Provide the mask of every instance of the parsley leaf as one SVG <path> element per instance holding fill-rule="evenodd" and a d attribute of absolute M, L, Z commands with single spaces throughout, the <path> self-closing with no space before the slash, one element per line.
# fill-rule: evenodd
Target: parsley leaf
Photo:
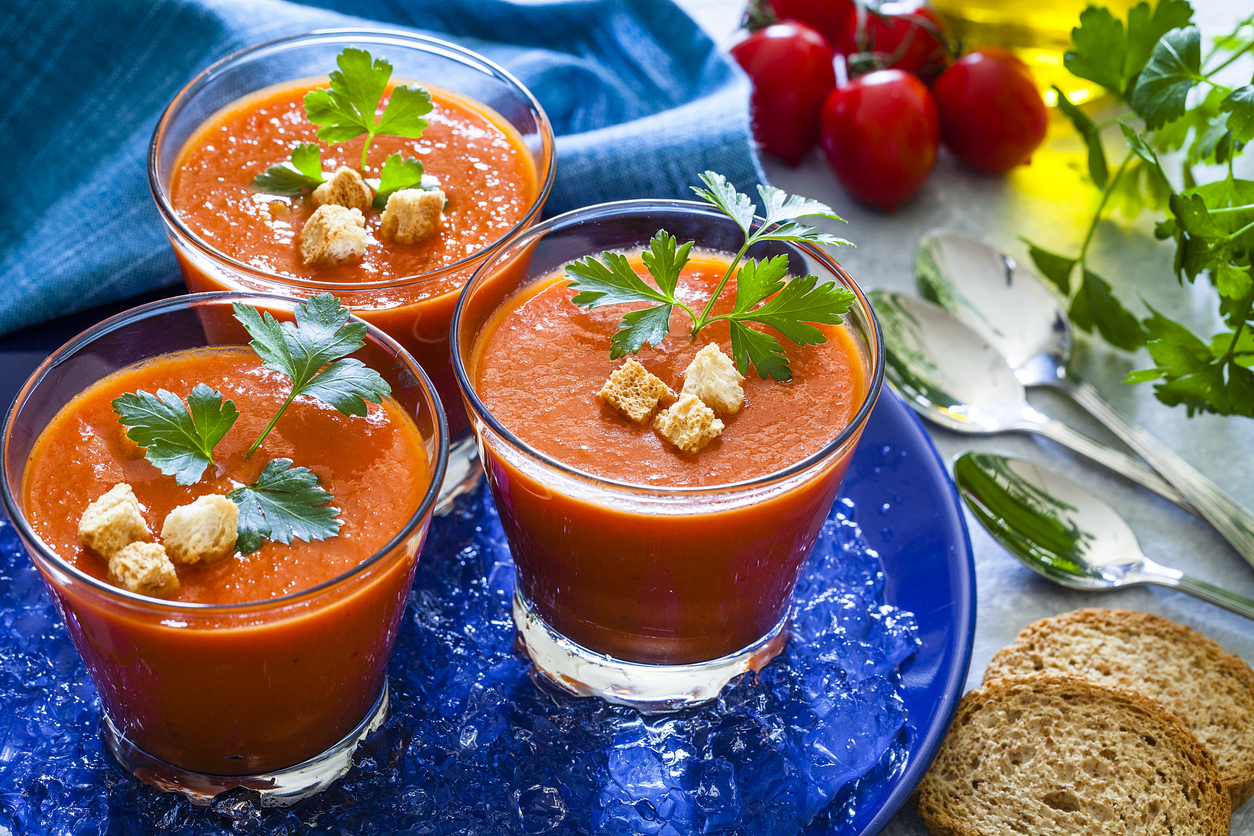
<path fill-rule="evenodd" d="M 1129 10 L 1127 23 L 1126 56 L 1124 75 L 1127 84 L 1132 84 L 1150 59 L 1155 47 L 1164 34 L 1172 30 L 1189 26 L 1192 20 L 1193 10 L 1187 0 L 1159 0 L 1151 16 L 1148 3 L 1143 0 Z"/>
<path fill-rule="evenodd" d="M 704 200 L 721 210 L 737 223 L 744 232 L 748 234 L 754 218 L 754 207 L 750 197 L 737 191 L 727 178 L 720 174 L 711 171 L 707 171 L 698 176 L 706 188 L 692 187 L 693 191 Z"/>
<path fill-rule="evenodd" d="M 363 346 L 366 327 L 362 322 L 349 323 L 350 314 L 331 293 L 321 293 L 303 302 L 295 310 L 295 322 L 278 322 L 273 316 L 241 303 L 234 303 L 235 316 L 253 339 L 250 344 L 266 366 L 289 377 L 292 382 L 292 392 L 249 450 L 249 455 L 256 450 L 295 397 L 303 394 L 319 399 L 347 415 L 367 415 L 366 402 L 379 403 L 390 394 L 390 387 L 377 372 L 355 359 L 345 357 Z"/>
<path fill-rule="evenodd" d="M 315 143 L 300 142 L 294 147 L 290 160 L 270 167 L 263 173 L 254 178 L 251 185 L 264 193 L 293 196 L 302 194 L 307 190 L 311 190 L 325 182 L 325 176 L 321 169 L 321 154 L 319 146 Z"/>
<path fill-rule="evenodd" d="M 113 410 L 119 417 L 119 422 L 128 428 L 127 437 L 145 449 L 145 457 L 165 475 L 174 476 L 179 485 L 189 485 L 198 482 L 206 467 L 213 463 L 212 450 L 237 421 L 238 413 L 232 401 L 224 401 L 222 394 L 201 382 L 194 386 L 186 404 L 174 393 L 159 388 L 155 396 L 142 390 L 120 396 L 112 401 Z"/>
<path fill-rule="evenodd" d="M 1064 55 L 1064 66 L 1074 74 L 1096 82 L 1122 97 L 1131 92 L 1139 75 L 1150 60 L 1162 36 L 1173 30 L 1188 26 L 1194 12 L 1186 0 L 1159 0 L 1152 13 L 1149 4 L 1143 0 L 1128 10 L 1127 27 L 1106 8 L 1091 5 L 1080 14 L 1080 25 L 1072 31 L 1073 46 Z"/>
<path fill-rule="evenodd" d="M 600 260 L 592 256 L 566 265 L 566 273 L 572 280 L 570 286 L 578 291 L 571 302 L 589 309 L 608 305 L 636 302 L 656 302 L 660 304 L 626 313 L 611 341 L 611 358 L 616 359 L 637 352 L 646 344 L 658 347 L 669 332 L 669 323 L 673 307 L 678 304 L 695 319 L 695 314 L 674 297 L 680 271 L 689 259 L 693 242 L 678 246 L 676 239 L 664 230 L 659 230 L 651 240 L 649 250 L 642 255 L 642 260 L 657 285 L 656 289 L 644 281 L 622 253 L 602 252 Z"/>
<path fill-rule="evenodd" d="M 1153 130 L 1184 115 L 1187 94 L 1197 82 L 1204 80 L 1200 73 L 1200 31 L 1195 25 L 1182 29 L 1175 29 L 1165 34 L 1154 48 L 1149 61 L 1139 75 L 1129 98 L 1129 104 L 1145 120 L 1147 129 Z"/>
<path fill-rule="evenodd" d="M 1220 110 L 1228 114 L 1227 125 L 1236 139 L 1242 142 L 1249 142 L 1254 139 L 1254 84 L 1236 89 L 1223 99 L 1220 105 Z"/>
<path fill-rule="evenodd" d="M 317 88 L 305 95 L 304 103 L 307 117 L 312 124 L 319 125 L 318 138 L 329 143 L 344 142 L 365 134 L 367 138 L 362 148 L 362 171 L 366 170 L 368 150 L 373 139 L 380 134 L 415 138 L 421 135 L 429 123 L 422 117 L 431 110 L 431 98 L 427 89 L 414 85 L 396 85 L 381 118 L 375 115 L 394 68 L 383 58 L 374 59 L 367 51 L 350 47 L 343 50 L 337 57 L 338 70 L 329 73 L 330 89 Z"/>
<path fill-rule="evenodd" d="M 1093 272 L 1086 269 L 1082 271 L 1082 283 L 1070 306 L 1069 315 L 1073 323 L 1085 331 L 1092 331 L 1095 327 L 1109 343 L 1125 350 L 1134 350 L 1145 343 L 1145 334 L 1138 319 L 1120 303 L 1113 293 L 1110 284 Z"/>
<path fill-rule="evenodd" d="M 1209 346 L 1183 326 L 1151 308 L 1152 316 L 1144 322 L 1150 337 L 1147 347 L 1156 364 L 1156 368 L 1129 373 L 1127 382 L 1164 381 L 1154 386 L 1157 397 L 1167 405 L 1184 405 L 1190 415 L 1200 412 L 1254 417 L 1254 374 L 1248 368 L 1251 344 L 1248 330 L 1239 337 L 1232 333 L 1217 335 Z M 1244 362 L 1238 361 L 1238 350 L 1244 355 Z"/>
<path fill-rule="evenodd" d="M 1021 239 L 1028 245 L 1030 257 L 1043 276 L 1048 279 L 1064 294 L 1069 295 L 1071 290 L 1070 275 L 1077 263 L 1077 259 L 1072 259 L 1040 248 L 1026 239 Z"/>
<path fill-rule="evenodd" d="M 1090 177 L 1095 185 L 1102 189 L 1106 188 L 1109 177 L 1109 171 L 1101 139 L 1100 131 L 1090 117 L 1068 99 L 1061 89 L 1054 85 L 1053 89 L 1057 97 L 1057 106 L 1069 119 L 1086 144 L 1088 151 L 1088 166 Z"/>
<path fill-rule="evenodd" d="M 282 458 L 269 461 L 254 483 L 231 492 L 226 496 L 238 506 L 239 514 L 236 548 L 245 555 L 257 550 L 265 538 L 289 545 L 294 538 L 306 541 L 321 540 L 338 534 L 342 522 L 337 517 L 339 510 L 329 504 L 334 497 L 320 486 L 317 475 L 305 467 L 293 467 L 291 459 Z"/>
<path fill-rule="evenodd" d="M 404 158 L 399 152 L 388 156 L 381 167 L 379 179 L 367 181 L 374 191 L 373 206 L 377 211 L 383 211 L 386 207 L 388 199 L 395 191 L 417 187 L 431 192 L 440 188 L 438 179 L 431 175 L 424 174 L 424 165 L 416 158 Z"/>
<path fill-rule="evenodd" d="M 1106 8 L 1090 5 L 1079 15 L 1080 26 L 1071 30 L 1073 47 L 1064 54 L 1064 67 L 1075 75 L 1098 83 L 1120 96 L 1124 93 L 1126 79 L 1124 73 L 1127 60 L 1127 47 L 1122 23 Z"/>
<path fill-rule="evenodd" d="M 768 376 L 778 380 L 791 380 L 791 371 L 779 341 L 769 335 L 732 319 L 730 326 L 731 346 L 738 371 L 743 375 L 747 374 L 749 363 L 757 370 L 761 378 L 765 380 Z"/>

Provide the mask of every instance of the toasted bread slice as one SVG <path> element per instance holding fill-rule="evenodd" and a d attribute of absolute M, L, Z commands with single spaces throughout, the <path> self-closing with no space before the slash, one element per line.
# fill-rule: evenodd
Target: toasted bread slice
<path fill-rule="evenodd" d="M 1038 676 L 995 680 L 963 696 L 945 741 L 919 787 L 919 811 L 932 836 L 1124 836 L 1129 833 L 1181 836 L 1223 836 L 1230 831 L 1230 800 L 1212 758 L 1180 720 L 1152 700 L 1125 689 L 1104 687 L 1082 677 Z"/>
<path fill-rule="evenodd" d="M 1158 702 L 1182 720 L 1214 758 L 1236 809 L 1254 794 L 1254 671 L 1242 660 L 1194 630 L 1159 616 L 1126 610 L 1083 609 L 1035 622 L 1020 632 L 1015 641 L 995 655 L 986 672 L 985 682 L 1001 677 L 1042 673 L 1079 675 L 1104 685 L 1128 688 Z"/>

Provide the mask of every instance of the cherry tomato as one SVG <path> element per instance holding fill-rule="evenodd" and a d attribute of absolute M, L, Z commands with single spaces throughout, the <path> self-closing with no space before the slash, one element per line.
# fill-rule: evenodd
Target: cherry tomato
<path fill-rule="evenodd" d="M 982 47 L 960 59 L 939 78 L 932 89 L 946 146 L 963 162 L 975 168 L 994 173 L 1004 173 L 1017 165 L 1027 163 L 1045 136 L 1048 120 L 1047 111 L 1037 87 L 1027 66 L 1009 51 L 996 47 Z"/>
<path fill-rule="evenodd" d="M 883 68 L 902 69 L 928 81 L 944 70 L 949 60 L 948 38 L 947 31 L 934 10 L 922 0 L 906 0 L 902 2 L 886 2 L 877 7 L 878 14 L 859 6 L 853 25 L 848 27 L 843 38 L 832 43 L 836 51 L 845 55 L 870 52 L 876 53 Z"/>
<path fill-rule="evenodd" d="M 786 21 L 755 32 L 731 48 L 731 53 L 752 80 L 751 114 L 754 137 L 764 150 L 795 166 L 817 141 L 819 132 L 819 113 L 825 98 L 835 85 L 832 53 L 821 35 L 807 24 Z"/>
<path fill-rule="evenodd" d="M 901 70 L 892 69 L 874 72 L 855 79 L 831 92 L 824 104 L 822 115 L 822 144 L 829 163 L 843 186 L 857 199 L 889 211 L 915 194 L 922 186 L 935 162 L 939 143 L 938 119 L 931 95 L 919 79 Z"/>
<path fill-rule="evenodd" d="M 856 21 L 857 13 L 856 6 L 853 0 L 772 0 L 771 6 L 778 19 L 800 21 L 814 28 L 827 40 L 828 44 L 834 46 L 847 40 Z"/>

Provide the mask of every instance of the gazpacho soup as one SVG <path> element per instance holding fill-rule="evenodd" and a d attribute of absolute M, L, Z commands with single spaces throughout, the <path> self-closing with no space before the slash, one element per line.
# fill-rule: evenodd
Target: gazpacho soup
<path fill-rule="evenodd" d="M 127 744 L 168 765 L 211 776 L 259 775 L 303 763 L 338 744 L 380 703 L 386 671 L 444 461 L 438 406 L 409 357 L 356 320 L 327 293 L 272 314 L 245 304 L 210 299 L 198 322 L 228 343 L 152 356 L 107 375 L 66 403 L 33 441 L 21 483 L 22 514 L 40 543 L 80 574 L 37 559 L 68 628 L 100 692 L 108 720 Z M 392 362 L 383 375 L 351 354 Z"/>
<path fill-rule="evenodd" d="M 711 697 L 734 674 L 766 663 L 782 646 L 790 592 L 828 512 L 881 382 L 877 332 L 866 300 L 840 269 L 812 244 L 839 240 L 797 223 L 795 218 L 832 213 L 823 205 L 766 188 L 767 218 L 754 220 L 751 204 L 721 177 L 707 171 L 701 193 L 714 207 L 682 202 L 632 201 L 571 212 L 528 231 L 481 270 L 463 296 L 455 327 L 458 369 L 518 571 L 515 621 L 537 667 L 566 688 L 648 708 L 668 708 Z M 651 693 L 637 666 L 721 665 L 735 656 L 709 684 L 679 678 Z M 592 683 L 597 666 L 618 670 Z"/>
<path fill-rule="evenodd" d="M 536 219 L 552 182 L 552 134 L 535 98 L 499 67 L 450 43 L 398 33 L 343 32 L 307 35 L 246 50 L 209 69 L 176 98 L 154 134 L 152 185 L 190 290 L 242 289 L 305 296 L 324 289 L 336 293 L 352 311 L 397 339 L 429 373 L 446 404 L 454 404 L 449 420 L 455 438 L 466 430 L 449 355 L 449 326 L 458 293 L 484 255 Z M 218 100 L 250 86 L 255 92 L 221 105 Z M 327 76 L 290 74 L 315 67 Z M 497 110 L 475 97 L 490 97 Z"/>

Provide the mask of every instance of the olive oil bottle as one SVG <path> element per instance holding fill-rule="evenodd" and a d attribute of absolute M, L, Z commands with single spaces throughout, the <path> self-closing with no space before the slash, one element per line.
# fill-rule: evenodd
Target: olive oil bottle
<path fill-rule="evenodd" d="M 1098 84 L 1071 75 L 1063 66 L 1063 55 L 1071 41 L 1071 29 L 1079 25 L 1080 14 L 1090 4 L 1089 0 L 933 0 L 935 7 L 953 34 L 961 39 L 966 49 L 984 45 L 995 45 L 1008 48 L 1017 54 L 1033 72 L 1048 104 L 1053 106 L 1056 96 L 1049 87 L 1056 85 L 1065 92 L 1070 100 L 1078 104 L 1106 94 Z M 1123 22 L 1134 0 L 1096 0 Z"/>

